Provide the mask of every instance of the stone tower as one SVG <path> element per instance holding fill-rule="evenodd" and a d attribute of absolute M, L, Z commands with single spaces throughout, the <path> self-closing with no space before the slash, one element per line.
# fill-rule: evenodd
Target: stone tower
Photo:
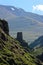
<path fill-rule="evenodd" d="M 22 32 L 17 32 L 17 40 L 21 42 L 23 39 L 23 37 Z"/>

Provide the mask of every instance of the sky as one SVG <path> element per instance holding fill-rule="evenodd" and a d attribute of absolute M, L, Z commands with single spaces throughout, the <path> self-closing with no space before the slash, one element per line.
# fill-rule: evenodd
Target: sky
<path fill-rule="evenodd" d="M 0 5 L 9 5 L 14 6 L 19 8 L 23 8 L 24 10 L 28 12 L 32 12 L 38 14 L 43 15 L 43 0 L 0 0 Z"/>

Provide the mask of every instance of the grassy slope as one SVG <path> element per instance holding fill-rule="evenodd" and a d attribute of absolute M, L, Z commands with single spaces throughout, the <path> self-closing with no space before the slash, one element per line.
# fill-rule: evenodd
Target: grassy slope
<path fill-rule="evenodd" d="M 41 48 L 38 48 L 34 51 L 30 52 L 33 54 L 35 55 L 33 56 L 35 56 L 39 55 L 43 53 L 43 47 L 39 47 Z"/>
<path fill-rule="evenodd" d="M 25 52 L 25 48 L 24 50 L 23 47 L 19 45 L 19 42 L 11 37 L 5 34 L 2 30 L 3 29 L 0 29 L 0 33 L 4 33 L 3 34 L 7 40 L 5 42 L 4 40 L 0 38 L 0 65 L 39 65 L 40 64 L 37 59 L 32 56 L 31 54 L 26 51 Z"/>

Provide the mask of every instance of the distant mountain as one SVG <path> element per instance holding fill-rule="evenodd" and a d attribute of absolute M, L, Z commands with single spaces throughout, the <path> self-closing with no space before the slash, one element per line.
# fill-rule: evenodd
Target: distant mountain
<path fill-rule="evenodd" d="M 23 32 L 24 39 L 29 43 L 31 43 L 29 42 L 35 40 L 38 36 L 43 35 L 43 16 L 29 12 L 24 11 L 23 9 L 12 6 L 10 6 L 0 5 L 0 18 L 7 20 L 9 24 L 10 30 L 10 35 L 15 36 L 16 38 L 16 33 L 20 31 L 21 32 Z"/>
<path fill-rule="evenodd" d="M 7 14 L 11 15 L 11 14 L 16 16 L 20 16 L 24 17 L 22 16 L 34 19 L 37 21 L 37 19 L 40 23 L 40 21 L 43 22 L 43 17 L 42 19 L 41 15 L 36 14 L 29 12 L 27 12 L 20 8 L 17 8 L 13 6 L 8 6 L 0 5 L 0 18 L 2 15 L 6 15 L 4 14 L 9 15 Z M 4 13 L 3 14 L 3 12 L 4 12 Z"/>
<path fill-rule="evenodd" d="M 43 36 L 40 36 L 39 38 L 34 41 L 34 42 L 29 45 L 30 48 L 35 50 L 36 49 L 42 47 L 43 47 Z"/>

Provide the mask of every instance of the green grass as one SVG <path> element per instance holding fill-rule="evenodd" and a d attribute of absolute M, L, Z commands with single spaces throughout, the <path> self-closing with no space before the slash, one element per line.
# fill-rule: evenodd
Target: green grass
<path fill-rule="evenodd" d="M 37 65 L 39 64 L 37 60 L 37 59 L 32 56 L 29 52 L 25 52 L 24 50 L 25 50 L 16 39 L 14 39 L 10 36 L 5 34 L 3 31 L 4 30 L 1 30 L 1 34 L 2 32 L 7 40 L 5 42 L 1 37 L 0 40 L 0 65 Z M 38 64 L 37 64 L 37 63 L 38 63 Z"/>

